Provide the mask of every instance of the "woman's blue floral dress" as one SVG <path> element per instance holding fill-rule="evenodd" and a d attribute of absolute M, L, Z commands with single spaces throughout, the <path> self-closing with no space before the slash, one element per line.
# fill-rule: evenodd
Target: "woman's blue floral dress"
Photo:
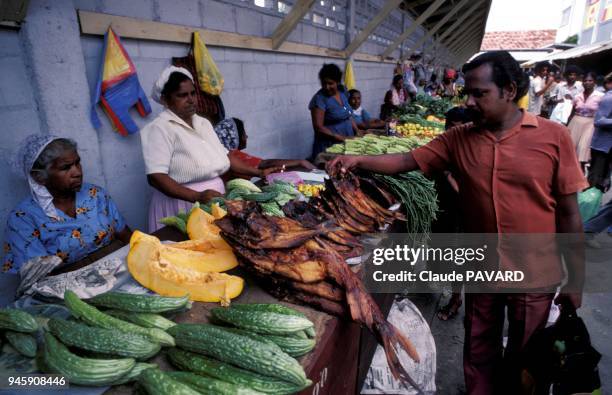
<path fill-rule="evenodd" d="M 66 264 L 78 261 L 94 251 L 110 243 L 114 238 L 115 232 L 122 231 L 126 225 L 125 221 L 111 198 L 102 187 L 84 183 L 81 189 L 76 195 L 76 218 L 72 218 L 58 209 L 59 220 L 48 217 L 41 208 L 31 197 L 24 200 L 10 213 L 5 234 L 4 255 L 2 271 L 16 273 L 27 260 L 39 256 L 56 255 L 63 259 Z"/>

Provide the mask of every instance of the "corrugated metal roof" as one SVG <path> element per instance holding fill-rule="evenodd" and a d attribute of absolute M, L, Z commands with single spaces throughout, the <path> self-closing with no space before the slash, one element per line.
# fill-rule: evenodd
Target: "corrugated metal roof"
<path fill-rule="evenodd" d="M 563 51 L 556 52 L 542 57 L 536 58 L 522 64 L 521 67 L 529 67 L 537 62 L 542 61 L 548 61 L 578 58 L 582 56 L 588 55 L 612 49 L 612 40 L 608 40 L 608 41 L 580 46 Z"/>

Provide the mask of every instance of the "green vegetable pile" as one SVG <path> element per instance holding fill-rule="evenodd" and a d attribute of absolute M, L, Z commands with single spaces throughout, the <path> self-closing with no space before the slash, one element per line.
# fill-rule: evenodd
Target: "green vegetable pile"
<path fill-rule="evenodd" d="M 394 113 L 394 117 L 398 118 L 404 115 L 417 115 L 424 118 L 428 115 L 433 115 L 443 119 L 447 111 L 454 106 L 453 102 L 449 99 L 445 98 L 434 98 L 428 95 L 418 94 L 416 99 L 401 107 Z"/>
<path fill-rule="evenodd" d="M 236 178 L 226 183 L 226 196 L 213 198 L 207 203 L 201 206 L 199 202 L 195 203 L 192 209 L 196 207 L 200 208 L 210 214 L 211 210 L 213 204 L 217 204 L 225 210 L 225 200 L 246 200 L 258 202 L 262 207 L 264 214 L 276 216 L 284 216 L 282 208 L 286 203 L 299 197 L 300 193 L 293 184 L 280 180 L 275 180 L 272 184 L 264 186 L 260 188 L 248 180 Z M 172 226 L 178 229 L 186 235 L 186 226 L 190 213 L 180 212 L 175 216 L 164 217 L 160 221 L 163 225 Z"/>
<path fill-rule="evenodd" d="M 349 139 L 342 143 L 336 144 L 330 147 L 326 151 L 327 153 L 351 155 L 374 155 L 406 152 L 426 144 L 430 140 L 414 137 L 404 138 L 388 136 L 367 135 L 360 138 Z"/>
<path fill-rule="evenodd" d="M 184 311 L 192 306 L 187 295 L 179 298 L 109 292 L 84 301 L 69 289 L 64 296 L 64 302 L 73 317 L 69 320 L 50 318 L 44 328 L 38 325 L 36 318 L 23 311 L 11 309 L 0 309 L 0 329 L 11 335 L 6 338 L 23 337 L 10 344 L 20 353 L 30 358 L 36 357 L 36 365 L 41 372 L 62 375 L 70 385 L 94 386 L 101 387 L 119 385 L 137 381 L 147 394 L 171 393 L 194 394 L 206 393 L 226 395 L 289 394 L 301 391 L 312 384 L 296 358 L 312 351 L 316 344 L 314 325 L 303 313 L 280 304 L 234 304 L 229 308 L 215 308 L 211 311 L 217 325 L 194 323 L 176 323 L 160 314 Z M 179 371 L 161 371 L 156 363 L 150 359 L 164 355 Z M 37 354 L 35 335 L 37 331 L 41 331 L 43 340 Z M 161 347 L 167 347 L 167 352 L 160 353 Z"/>
<path fill-rule="evenodd" d="M 436 218 L 436 214 L 438 210 L 437 195 L 434 182 L 429 180 L 420 172 L 415 171 L 400 174 L 392 176 L 388 175 L 375 174 L 376 178 L 386 184 L 401 201 L 406 209 L 407 219 L 407 232 L 413 234 L 418 233 L 425 234 L 429 234 L 431 230 L 431 223 Z"/>

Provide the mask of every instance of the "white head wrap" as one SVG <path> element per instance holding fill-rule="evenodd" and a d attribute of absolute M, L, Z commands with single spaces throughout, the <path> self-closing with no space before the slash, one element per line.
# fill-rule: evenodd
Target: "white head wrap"
<path fill-rule="evenodd" d="M 57 220 L 61 220 L 53 203 L 53 198 L 47 188 L 34 180 L 30 173 L 35 162 L 46 147 L 53 141 L 60 137 L 53 135 L 43 135 L 35 134 L 27 137 L 21 142 L 20 147 L 12 163 L 14 172 L 19 176 L 23 178 L 28 182 L 32 197 L 45 213 L 49 217 Z"/>
<path fill-rule="evenodd" d="M 153 86 L 151 93 L 151 98 L 156 102 L 163 105 L 161 97 L 164 87 L 168 81 L 172 73 L 177 72 L 181 73 L 185 75 L 193 82 L 193 77 L 191 73 L 187 69 L 180 67 L 173 66 L 169 66 L 163 70 L 160 76 Z"/>

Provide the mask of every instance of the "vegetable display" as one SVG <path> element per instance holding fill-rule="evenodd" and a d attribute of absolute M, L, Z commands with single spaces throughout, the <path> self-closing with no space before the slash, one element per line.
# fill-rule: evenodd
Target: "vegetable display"
<path fill-rule="evenodd" d="M 349 139 L 342 143 L 336 144 L 328 148 L 326 152 L 335 154 L 356 155 L 373 155 L 397 153 L 407 152 L 425 144 L 430 140 L 414 136 L 405 138 L 386 136 L 367 135 L 360 138 Z"/>
<path fill-rule="evenodd" d="M 222 326 L 207 324 L 187 324 L 177 323 L 162 315 L 191 309 L 188 297 L 167 297 L 109 292 L 84 301 L 71 291 L 65 291 L 64 301 L 72 315 L 71 319 L 50 318 L 44 328 L 40 352 L 36 354 L 36 339 L 29 333 L 6 331 L 5 335 L 12 345 L 29 358 L 36 358 L 35 362 L 41 372 L 65 376 L 69 385 L 98 386 L 115 386 L 137 381 L 140 390 L 150 394 L 236 394 L 240 395 L 275 394 L 291 394 L 301 391 L 312 384 L 301 365 L 294 357 L 306 354 L 314 348 L 316 341 L 304 334 L 304 327 L 315 338 L 314 325 L 302 312 L 279 304 L 238 304 L 234 307 L 217 309 L 210 318 L 222 317 L 221 311 L 230 311 L 238 314 L 227 316 L 226 323 L 232 322 L 237 326 Z M 159 341 L 153 341 L 146 326 L 163 333 L 172 340 L 176 337 L 176 347 L 172 347 L 165 353 L 159 353 L 165 338 L 156 336 Z M 157 363 L 146 360 L 165 357 L 178 371 L 161 371 Z M 143 327 L 114 317 L 141 316 L 133 321 L 144 323 Z M 276 335 L 264 335 L 258 332 L 271 333 Z M 168 328 L 166 332 L 159 327 Z M 253 331 L 244 327 L 258 329 Z"/>

